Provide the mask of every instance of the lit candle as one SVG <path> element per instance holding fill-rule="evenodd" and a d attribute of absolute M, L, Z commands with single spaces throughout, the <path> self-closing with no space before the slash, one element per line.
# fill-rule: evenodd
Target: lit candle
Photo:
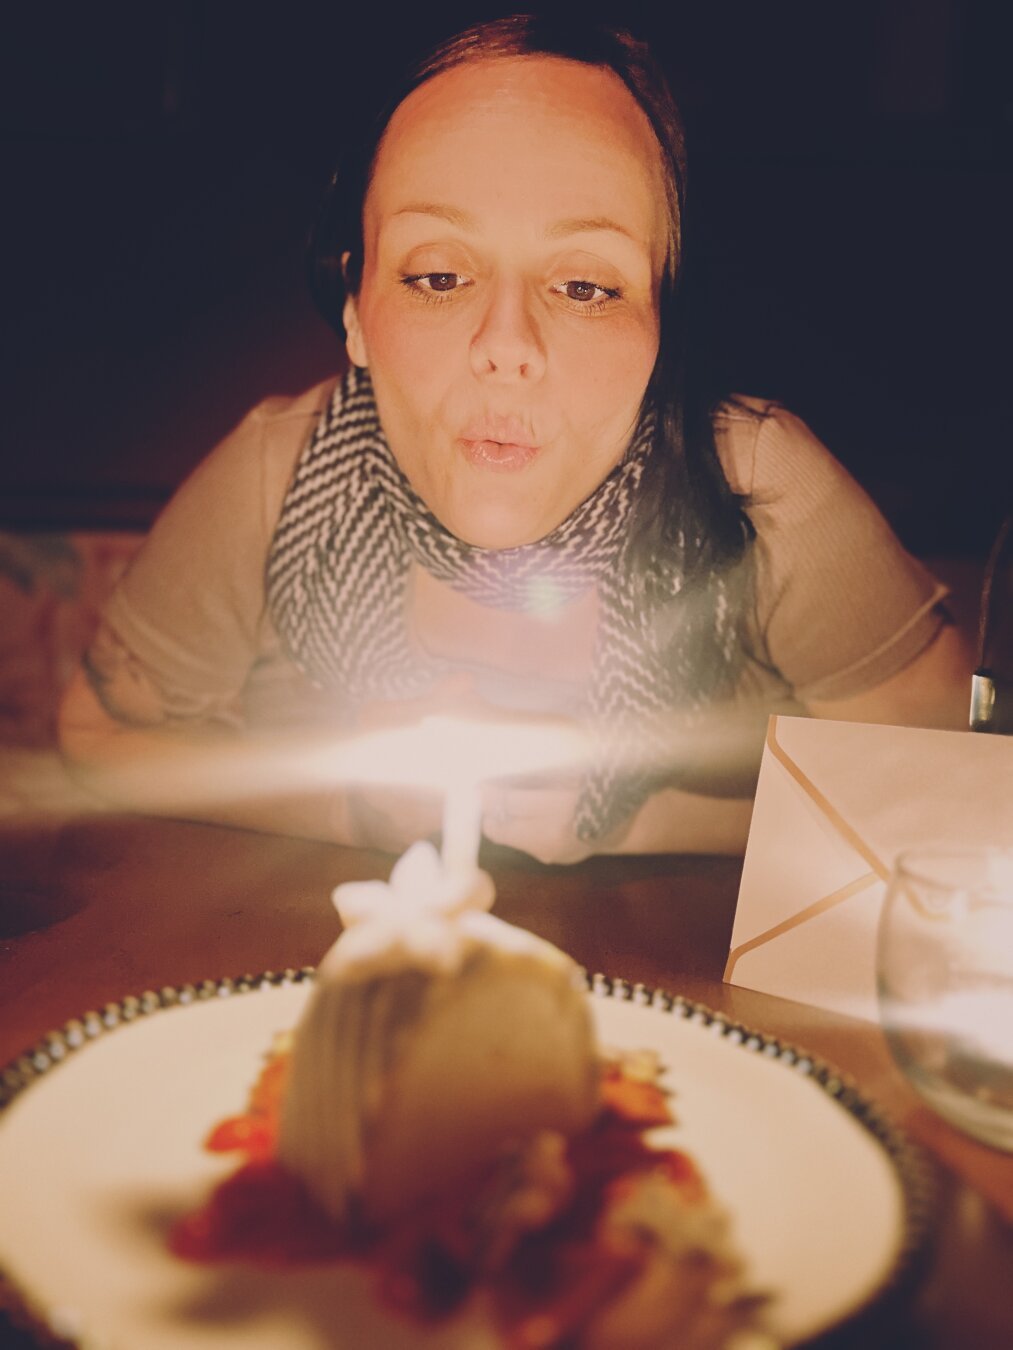
<path fill-rule="evenodd" d="M 481 831 L 482 803 L 478 783 L 471 776 L 462 776 L 448 783 L 444 800 L 442 830 L 442 849 L 441 854 L 444 870 L 449 875 L 465 877 L 473 874 L 477 868 Z"/>
<path fill-rule="evenodd" d="M 445 877 L 464 884 L 477 875 L 482 821 L 481 782 L 526 775 L 553 768 L 573 768 L 589 762 L 590 743 L 584 730 L 571 722 L 550 720 L 485 722 L 432 714 L 413 726 L 389 728 L 306 749 L 300 758 L 303 785 L 313 781 L 325 790 L 337 784 L 399 784 L 443 793 L 441 867 Z"/>

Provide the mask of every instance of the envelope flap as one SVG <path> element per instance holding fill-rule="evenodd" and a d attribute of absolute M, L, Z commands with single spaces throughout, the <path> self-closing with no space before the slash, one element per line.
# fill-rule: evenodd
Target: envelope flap
<path fill-rule="evenodd" d="M 791 772 L 795 765 L 787 756 L 779 756 L 773 734 L 785 719 L 773 719 L 761 766 L 731 940 L 732 949 L 737 949 L 801 916 L 820 897 L 841 892 L 869 868 L 808 786 L 805 775 Z"/>
<path fill-rule="evenodd" d="M 928 845 L 1013 846 L 1013 739 L 969 733 L 785 717 L 778 717 L 770 729 L 777 745 L 816 787 L 837 816 L 856 832 L 868 849 L 889 867 L 903 849 Z"/>

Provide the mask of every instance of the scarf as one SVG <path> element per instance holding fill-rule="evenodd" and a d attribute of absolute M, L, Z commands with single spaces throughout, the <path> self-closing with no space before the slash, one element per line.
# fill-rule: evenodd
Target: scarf
<path fill-rule="evenodd" d="M 622 460 L 591 495 L 543 540 L 514 548 L 490 551 L 461 542 L 436 519 L 412 488 L 389 449 L 379 421 L 368 372 L 353 366 L 336 389 L 302 455 L 282 506 L 267 564 L 267 598 L 273 621 L 294 662 L 317 686 L 335 689 L 350 706 L 369 699 L 402 699 L 422 695 L 439 673 L 412 648 L 404 618 L 407 578 L 413 562 L 481 605 L 531 612 L 567 603 L 594 585 L 598 589 L 599 623 L 583 712 L 596 745 L 595 760 L 583 777 L 574 825 L 581 840 L 595 842 L 627 818 L 674 771 L 661 749 L 673 710 L 691 720 L 731 678 L 737 642 L 724 580 L 717 570 L 684 596 L 683 534 L 676 535 L 672 558 L 653 560 L 646 575 L 631 566 L 628 544 L 634 506 L 655 439 L 654 415 L 645 413 Z"/>

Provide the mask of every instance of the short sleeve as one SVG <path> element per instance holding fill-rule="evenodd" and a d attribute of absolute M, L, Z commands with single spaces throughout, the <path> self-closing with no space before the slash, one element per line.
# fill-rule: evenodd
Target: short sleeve
<path fill-rule="evenodd" d="M 747 496 L 747 510 L 756 530 L 755 608 L 752 627 L 757 660 L 777 671 L 801 702 L 846 698 L 874 687 L 901 669 L 932 641 L 945 619 L 939 604 L 947 592 L 904 548 L 867 494 L 801 420 L 776 405 L 731 414 L 718 429 L 718 442 L 731 486 Z"/>
<path fill-rule="evenodd" d="M 129 721 L 147 724 L 186 719 L 237 721 L 243 687 L 263 645 L 265 625 L 264 573 L 268 550 L 285 490 L 300 451 L 310 435 L 323 396 L 313 391 L 297 400 L 272 400 L 258 406 L 216 447 L 183 484 L 156 521 L 140 552 L 107 603 L 101 627 L 87 658 L 109 710 Z"/>

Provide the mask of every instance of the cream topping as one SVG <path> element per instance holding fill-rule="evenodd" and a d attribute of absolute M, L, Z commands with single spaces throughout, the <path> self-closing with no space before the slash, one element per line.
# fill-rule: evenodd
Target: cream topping
<path fill-rule="evenodd" d="M 319 975 L 322 982 L 360 983 L 412 970 L 435 975 L 456 973 L 468 955 L 481 945 L 516 954 L 527 953 L 558 962 L 562 953 L 534 935 L 498 920 L 488 913 L 495 896 L 491 878 L 477 867 L 459 872 L 446 868 L 434 845 L 424 841 L 413 844 L 394 866 L 389 882 L 370 881 L 344 884 L 336 889 L 332 898 L 346 928 L 320 964 Z"/>

